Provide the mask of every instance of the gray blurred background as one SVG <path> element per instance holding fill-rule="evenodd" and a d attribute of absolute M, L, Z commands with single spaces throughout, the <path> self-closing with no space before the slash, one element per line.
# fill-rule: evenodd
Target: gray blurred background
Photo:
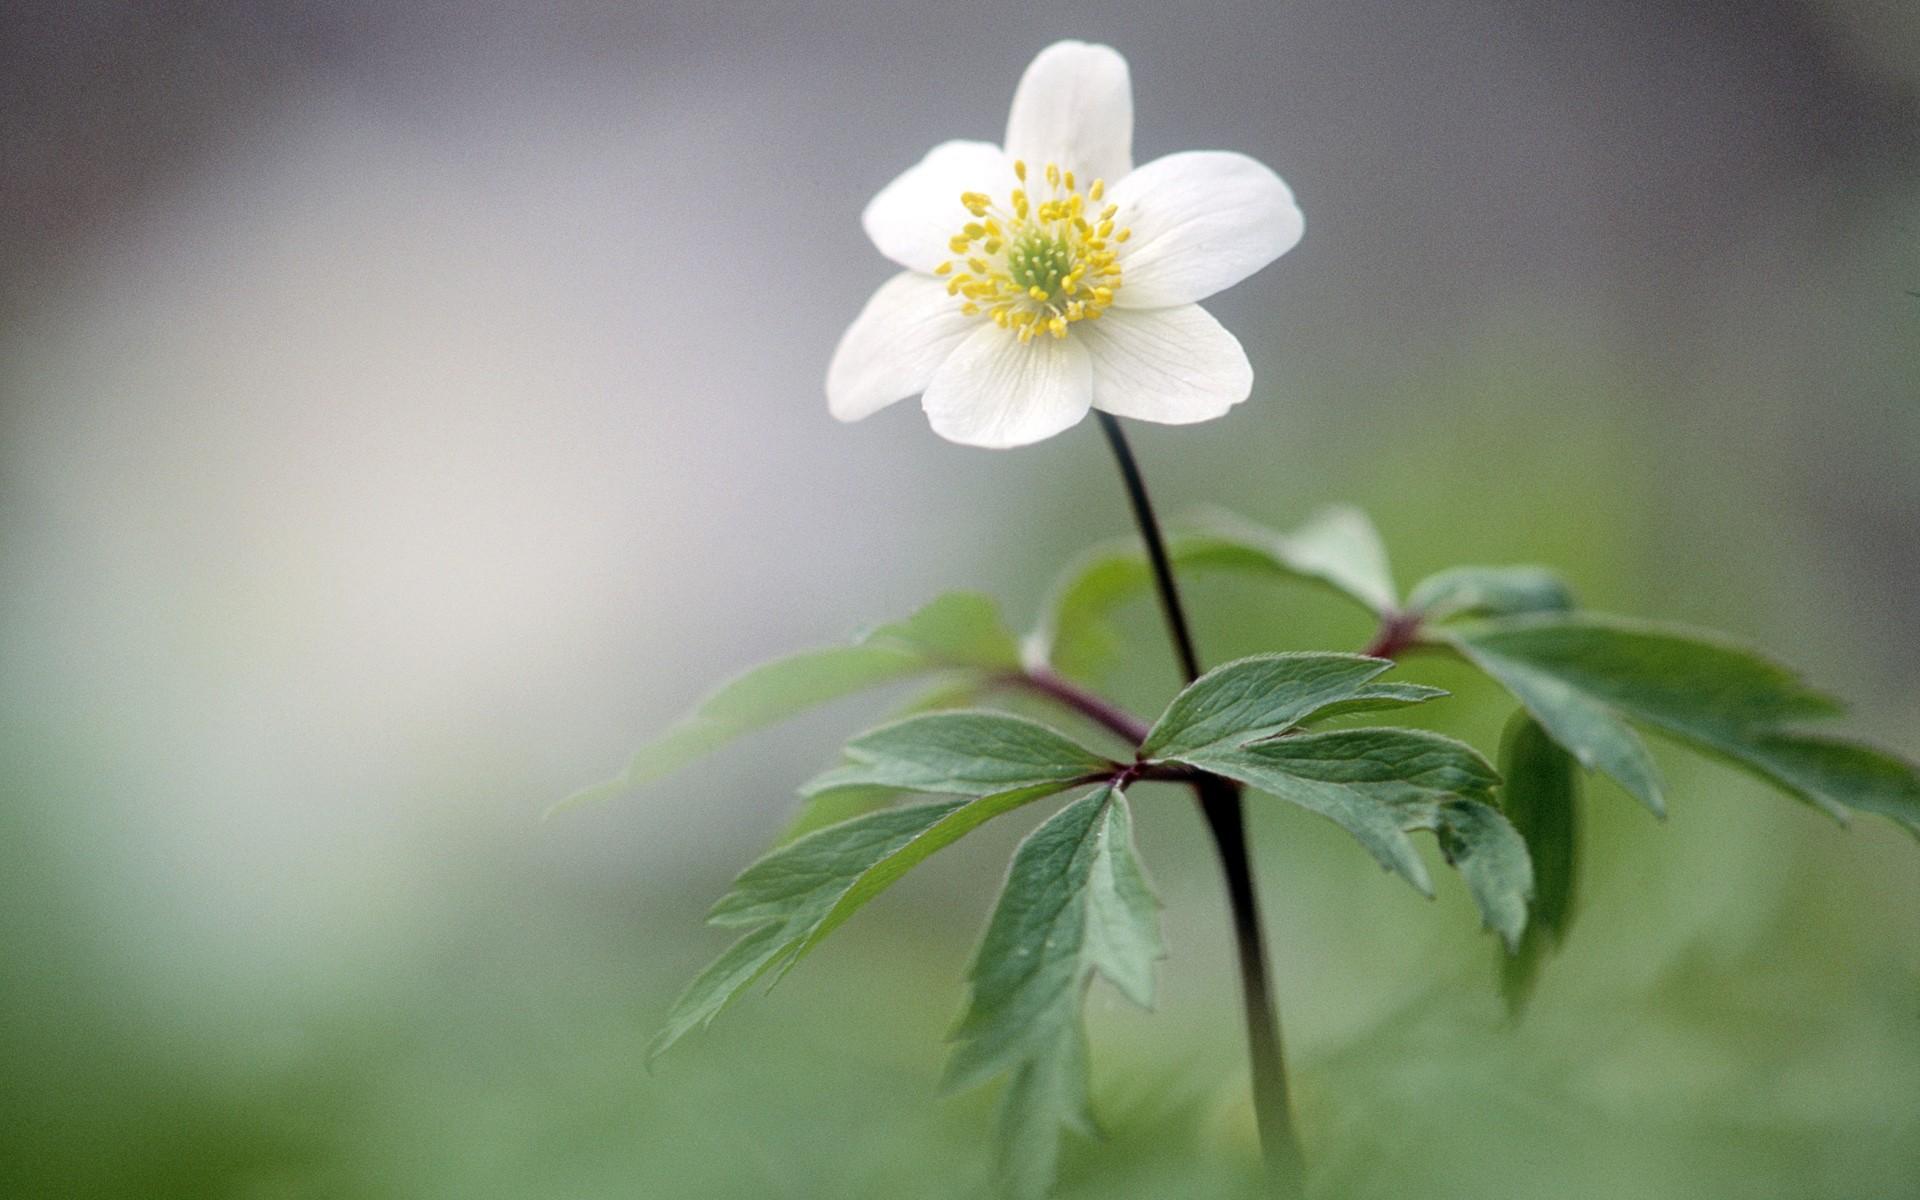
<path fill-rule="evenodd" d="M 1289 180 L 1308 219 L 1302 246 L 1211 306 L 1249 346 L 1256 397 L 1219 423 L 1136 437 L 1166 507 L 1212 499 L 1282 525 L 1329 498 L 1365 503 L 1390 538 L 1405 581 L 1455 560 L 1553 562 L 1600 608 L 1707 623 L 1763 642 L 1862 704 L 1857 727 L 1912 755 L 1920 737 L 1920 8 L 1905 0 L 1621 1 L 1606 5 L 1334 1 L 1273 4 L 9 4 L 0 16 L 0 1130 L 0 1193 L 10 1196 L 953 1196 L 978 1194 L 988 1099 L 935 1100 L 940 1035 L 1017 821 L 927 866 L 797 975 L 646 1075 L 638 1052 L 678 984 L 723 943 L 698 918 L 872 704 L 806 718 L 622 803 L 541 823 L 548 801 L 606 773 L 717 678 L 785 649 L 835 640 L 954 586 L 983 587 L 1026 623 L 1058 561 L 1128 522 L 1090 429 L 1009 454 L 946 445 L 909 403 L 851 428 L 828 418 L 820 384 L 835 338 L 890 268 L 863 240 L 859 207 L 937 140 L 999 136 L 1018 72 L 1055 37 L 1111 41 L 1133 62 L 1139 160 L 1200 146 L 1250 152 Z M 1663 828 L 1596 785 L 1588 912 L 1526 1028 L 1504 1028 L 1490 994 L 1491 949 L 1458 894 L 1422 905 L 1309 819 L 1262 812 L 1255 827 L 1307 1124 L 1334 1195 L 1902 1196 L 1920 1172 L 1920 855 L 1878 823 L 1845 832 L 1730 773 L 1671 755 L 1676 813 Z M 1172 794 L 1140 815 L 1175 949 L 1160 1013 L 1144 1018 L 1095 993 L 1096 1062 L 1112 1135 L 1069 1156 L 1072 1194 L 1234 1195 L 1252 1155 L 1221 906 L 1198 824 Z M 1207 655 L 1358 643 L 1366 631 L 1316 597 L 1207 584 L 1195 594 Z M 1463 690 L 1442 725 L 1490 747 L 1505 710 L 1440 665 L 1408 675 Z M 1114 686 L 1144 710 L 1174 681 L 1144 609 L 1141 659 Z"/>

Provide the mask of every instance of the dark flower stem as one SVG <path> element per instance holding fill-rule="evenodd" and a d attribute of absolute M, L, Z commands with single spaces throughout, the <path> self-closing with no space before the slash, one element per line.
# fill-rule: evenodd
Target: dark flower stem
<path fill-rule="evenodd" d="M 1193 781 L 1197 799 L 1221 860 L 1232 917 L 1242 986 L 1256 1120 L 1268 1173 L 1283 1195 L 1297 1195 L 1304 1169 L 1289 1097 L 1282 1044 L 1250 862 L 1239 785 L 1216 776 L 1204 775 Z M 1158 521 L 1143 478 L 1118 419 L 1104 412 L 1096 414 L 1116 459 L 1153 570 L 1161 607 L 1185 680 L 1191 684 L 1202 672 Z"/>
<path fill-rule="evenodd" d="M 1029 667 L 1024 672 L 1011 677 L 1009 682 L 1031 689 L 1077 712 L 1109 730 L 1136 748 L 1144 741 L 1149 731 L 1147 722 L 1101 697 L 1080 687 L 1046 667 Z"/>

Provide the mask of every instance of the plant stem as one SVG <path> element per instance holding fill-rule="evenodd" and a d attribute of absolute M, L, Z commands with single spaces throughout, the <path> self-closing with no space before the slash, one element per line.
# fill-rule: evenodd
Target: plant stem
<path fill-rule="evenodd" d="M 1413 646 L 1420 635 L 1423 619 L 1421 614 L 1395 612 L 1384 617 L 1375 636 L 1360 653 L 1367 656 L 1388 659 L 1394 659 Z"/>
<path fill-rule="evenodd" d="M 1256 1120 L 1268 1174 L 1284 1195 L 1299 1192 L 1303 1167 L 1288 1091 L 1283 1049 L 1252 874 L 1239 785 L 1218 777 L 1205 775 L 1194 783 L 1197 799 L 1221 860 L 1232 915 L 1242 988 Z M 1162 611 L 1186 681 L 1191 684 L 1202 672 L 1161 531 L 1147 488 L 1118 419 L 1102 411 L 1097 418 L 1116 458 L 1136 522 L 1150 558 Z"/>
<path fill-rule="evenodd" d="M 1191 684 L 1202 672 L 1182 603 L 1173 575 L 1164 540 L 1145 482 L 1118 419 L 1105 412 L 1098 412 L 1097 416 L 1116 459 L 1129 499 L 1135 520 L 1146 547 L 1154 573 L 1160 603 L 1186 682 Z"/>
<path fill-rule="evenodd" d="M 1010 676 L 1010 682 L 1028 688 L 1078 712 L 1111 731 L 1136 749 L 1145 739 L 1150 728 L 1144 720 L 1044 667 L 1030 667 L 1023 672 Z"/>

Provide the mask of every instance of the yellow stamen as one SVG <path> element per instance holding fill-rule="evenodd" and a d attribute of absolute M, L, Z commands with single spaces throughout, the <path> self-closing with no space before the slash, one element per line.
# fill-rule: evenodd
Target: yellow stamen
<path fill-rule="evenodd" d="M 1071 324 L 1100 318 L 1122 284 L 1117 245 L 1129 239 L 1130 230 L 1114 228 L 1119 205 L 1105 202 L 1106 182 L 1098 177 L 1082 192 L 1080 176 L 1055 161 L 1043 165 L 1048 192 L 1029 193 L 1027 162 L 1018 159 L 1013 165 L 1017 185 L 1007 190 L 1000 205 L 985 191 L 962 191 L 958 198 L 971 217 L 948 242 L 955 257 L 934 267 L 965 316 L 986 318 L 1026 343 L 1043 333 L 1055 339 L 1067 338 Z"/>

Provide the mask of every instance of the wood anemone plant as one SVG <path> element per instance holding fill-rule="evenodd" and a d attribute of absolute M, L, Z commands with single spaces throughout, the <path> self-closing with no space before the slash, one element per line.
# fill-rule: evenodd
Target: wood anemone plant
<path fill-rule="evenodd" d="M 1647 729 L 1734 764 L 1843 822 L 1855 811 L 1885 816 L 1920 835 L 1920 774 L 1905 760 L 1813 729 L 1841 708 L 1768 659 L 1716 635 L 1583 611 L 1556 575 L 1538 567 L 1460 567 L 1425 578 L 1402 598 L 1373 525 L 1356 509 L 1328 508 L 1287 534 L 1213 512 L 1170 534 L 1162 528 L 1119 418 L 1183 424 L 1220 416 L 1249 396 L 1253 375 L 1239 343 L 1196 303 L 1261 268 L 1299 240 L 1301 214 L 1278 176 L 1244 156 L 1208 151 L 1131 165 L 1132 98 L 1125 60 L 1109 48 L 1061 42 L 1037 58 L 1017 89 L 1004 143 L 946 142 L 882 191 L 864 214 L 869 234 L 904 271 L 879 289 L 840 343 L 826 382 L 831 411 L 851 421 L 919 392 L 936 433 L 974 446 L 1013 447 L 1064 432 L 1094 412 L 1119 467 L 1139 539 L 1096 549 L 1067 569 L 1030 636 L 1017 638 L 985 596 L 953 593 L 848 645 L 799 653 L 734 678 L 584 800 L 654 781 L 734 737 L 842 695 L 914 678 L 934 685 L 902 718 L 847 741 L 842 763 L 802 787 L 803 807 L 775 850 L 746 869 L 710 914 L 740 938 L 690 984 L 668 1015 L 653 1054 L 707 1023 L 758 979 L 778 978 L 911 867 L 996 817 L 1042 802 L 1057 807 L 1018 847 L 972 967 L 946 1079 L 962 1088 L 1003 1075 L 997 1195 L 1037 1198 L 1053 1184 L 1062 1126 L 1091 1130 L 1083 996 L 1095 974 L 1147 1007 L 1162 949 L 1157 904 L 1132 836 L 1129 789 L 1148 780 L 1189 788 L 1218 853 L 1232 919 L 1258 1133 L 1274 1193 L 1298 1193 L 1308 1164 L 1296 1129 L 1244 818 L 1246 802 L 1291 804 L 1338 824 L 1384 867 L 1428 895 L 1435 886 L 1414 835 L 1431 834 L 1505 948 L 1498 983 L 1516 1010 L 1570 925 L 1581 854 L 1578 789 L 1584 772 L 1600 771 L 1657 815 L 1666 793 L 1640 732 Z M 1203 669 L 1178 582 L 1195 570 L 1316 582 L 1366 608 L 1378 632 L 1360 652 L 1269 653 Z M 1362 722 L 1445 694 L 1386 675 L 1418 651 L 1454 655 L 1487 675 L 1517 702 L 1495 765 L 1473 747 L 1430 732 Z M 1157 597 L 1184 684 L 1150 722 L 1096 692 L 1102 669 L 1127 650 L 1110 621 L 1115 606 L 1150 589 Z M 1097 746 L 995 705 L 1013 695 L 1040 702 L 1098 735 Z"/>

